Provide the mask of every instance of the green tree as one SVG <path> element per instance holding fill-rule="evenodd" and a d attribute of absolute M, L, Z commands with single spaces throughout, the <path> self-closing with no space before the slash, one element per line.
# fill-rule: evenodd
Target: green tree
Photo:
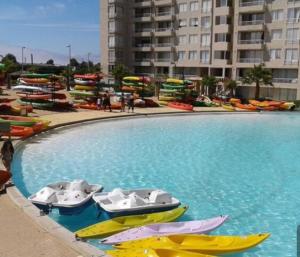
<path fill-rule="evenodd" d="M 129 75 L 129 71 L 126 66 L 125 66 L 122 64 L 118 64 L 113 68 L 112 72 L 112 76 L 113 75 L 117 85 L 120 86 L 123 78 L 124 77 L 128 75 Z"/>
<path fill-rule="evenodd" d="M 205 76 L 202 80 L 202 84 L 205 88 L 205 92 L 208 92 L 208 95 L 210 95 L 212 91 L 215 91 L 218 81 L 216 77 L 214 76 Z"/>
<path fill-rule="evenodd" d="M 273 86 L 272 79 L 272 73 L 269 69 L 265 69 L 264 66 L 264 64 L 260 64 L 258 65 L 254 65 L 254 68 L 248 70 L 242 80 L 242 82 L 246 84 L 250 84 L 255 83 L 255 99 L 258 99 L 260 96 L 260 86 L 263 85 L 268 85 Z"/>
<path fill-rule="evenodd" d="M 15 56 L 12 54 L 9 53 L 3 57 L 2 62 L 3 63 L 10 62 L 14 64 L 17 64 L 17 60 Z"/>
<path fill-rule="evenodd" d="M 49 65 L 54 65 L 54 60 L 53 59 L 50 59 L 45 63 Z"/>
<path fill-rule="evenodd" d="M 230 97 L 234 97 L 234 93 L 236 89 L 238 86 L 237 81 L 230 79 L 228 81 L 227 79 L 224 83 L 225 88 L 226 90 L 230 90 Z"/>
<path fill-rule="evenodd" d="M 78 59 L 72 58 L 71 57 L 70 62 L 71 67 L 76 67 L 76 68 L 80 65 L 78 61 L 76 60 Z"/>

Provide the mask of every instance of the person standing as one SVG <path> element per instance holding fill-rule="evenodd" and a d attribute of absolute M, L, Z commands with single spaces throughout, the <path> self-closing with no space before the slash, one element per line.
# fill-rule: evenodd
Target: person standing
<path fill-rule="evenodd" d="M 131 108 L 133 114 L 134 110 L 134 95 L 132 92 L 131 94 L 128 101 L 128 114 L 130 111 Z"/>
<path fill-rule="evenodd" d="M 103 100 L 101 95 L 98 95 L 97 100 L 97 109 L 100 110 L 101 109 L 103 104 Z"/>
<path fill-rule="evenodd" d="M 125 97 L 123 91 L 120 98 L 121 106 L 121 112 L 125 112 Z"/>
<path fill-rule="evenodd" d="M 2 147 L 1 150 L 1 158 L 4 166 L 7 171 L 10 172 L 11 168 L 11 163 L 13 159 L 14 149 L 14 148 L 10 139 L 9 139 L 4 142 Z"/>
<path fill-rule="evenodd" d="M 110 96 L 107 90 L 105 96 L 104 94 L 103 107 L 104 111 L 106 111 L 106 107 L 108 107 L 110 111 L 111 112 L 112 112 L 110 98 Z"/>

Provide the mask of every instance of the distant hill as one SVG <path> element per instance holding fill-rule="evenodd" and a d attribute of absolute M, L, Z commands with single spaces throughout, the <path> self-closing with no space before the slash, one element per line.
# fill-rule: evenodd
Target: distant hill
<path fill-rule="evenodd" d="M 37 64 L 42 63 L 46 63 L 49 59 L 53 59 L 55 64 L 62 65 L 68 64 L 69 60 L 69 58 L 67 54 L 65 55 L 45 50 L 40 49 L 36 49 L 26 48 L 24 51 L 24 61 L 26 61 L 26 63 L 31 63 L 31 53 L 33 56 L 33 62 Z M 17 61 L 21 63 L 22 55 L 21 47 L 19 47 L 8 45 L 1 43 L 0 44 L 0 55 L 6 56 L 5 55 L 9 53 L 10 53 L 16 56 L 17 60 Z M 98 55 L 91 54 L 90 56 L 90 60 L 94 63 L 99 63 L 100 61 L 100 56 Z M 79 62 L 86 61 L 87 61 L 87 56 L 80 56 L 76 55 L 78 56 L 72 56 L 72 58 L 76 58 Z"/>

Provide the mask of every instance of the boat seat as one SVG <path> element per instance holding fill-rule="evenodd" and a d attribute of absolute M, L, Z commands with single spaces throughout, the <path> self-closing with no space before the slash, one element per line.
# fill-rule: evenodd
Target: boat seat
<path fill-rule="evenodd" d="M 112 203 L 116 203 L 125 199 L 126 199 L 126 197 L 122 190 L 123 189 L 117 188 L 112 191 L 113 192 L 108 193 L 107 197 Z"/>
<path fill-rule="evenodd" d="M 162 190 L 156 190 L 152 191 L 149 197 L 149 202 L 153 204 L 167 204 L 172 203 L 172 196 L 168 193 Z"/>

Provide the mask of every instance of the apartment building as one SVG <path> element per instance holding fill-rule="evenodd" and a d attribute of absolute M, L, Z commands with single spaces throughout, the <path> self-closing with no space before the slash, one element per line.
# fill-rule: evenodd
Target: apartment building
<path fill-rule="evenodd" d="M 245 74 L 246 70 L 257 64 L 264 63 L 266 67 L 272 70 L 274 87 L 266 87 L 261 90 L 261 95 L 280 99 L 291 100 L 300 99 L 300 74 L 299 70 L 300 32 L 300 0 L 140 0 L 101 0 L 101 42 L 102 64 L 104 73 L 109 74 L 116 64 L 121 63 L 127 66 L 132 73 L 157 77 L 163 76 L 180 77 L 202 77 L 206 75 L 212 75 L 222 78 L 231 78 L 239 80 Z M 254 87 L 244 85 L 239 88 L 239 93 L 243 96 L 253 96 Z M 113 82 L 112 77 L 108 80 Z"/>

